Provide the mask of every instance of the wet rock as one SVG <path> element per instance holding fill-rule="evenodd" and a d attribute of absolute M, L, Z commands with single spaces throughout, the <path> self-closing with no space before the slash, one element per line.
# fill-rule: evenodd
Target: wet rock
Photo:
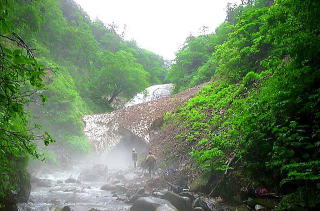
<path fill-rule="evenodd" d="M 14 204 L 5 204 L 4 207 L 0 207 L 0 211 L 18 211 L 18 209 L 16 205 Z"/>
<path fill-rule="evenodd" d="M 31 180 L 30 175 L 29 173 L 19 174 L 19 183 L 17 197 L 17 202 L 21 203 L 22 202 L 27 202 L 29 198 L 31 190 Z"/>
<path fill-rule="evenodd" d="M 116 186 L 111 184 L 106 184 L 104 185 L 99 189 L 107 191 L 112 191 L 116 190 Z"/>
<path fill-rule="evenodd" d="M 153 192 L 153 194 L 152 195 L 159 198 L 163 198 L 164 197 L 164 193 L 162 192 L 160 192 L 156 191 L 158 192 Z"/>
<path fill-rule="evenodd" d="M 243 202 L 249 207 L 249 208 L 254 209 L 256 204 L 256 202 L 254 201 L 255 200 L 249 197 L 246 201 Z"/>
<path fill-rule="evenodd" d="M 211 207 L 210 209 L 209 207 L 205 201 L 199 197 L 198 199 L 197 197 L 193 203 L 192 207 L 200 207 L 204 209 L 206 211 L 212 211 Z"/>
<path fill-rule="evenodd" d="M 122 192 L 120 193 L 125 193 L 127 190 L 125 186 L 123 186 L 125 185 L 120 183 L 115 185 L 116 189 L 113 191 Z"/>
<path fill-rule="evenodd" d="M 63 207 L 61 211 L 72 211 L 70 207 L 68 206 L 64 206 L 66 207 Z"/>
<path fill-rule="evenodd" d="M 56 199 L 54 199 L 50 200 L 51 203 L 56 205 L 60 204 L 61 201 L 60 201 Z"/>
<path fill-rule="evenodd" d="M 192 202 L 197 198 L 190 192 L 182 192 L 178 194 L 181 196 L 190 198 Z"/>
<path fill-rule="evenodd" d="M 62 191 L 65 192 L 76 192 L 78 190 L 74 187 L 72 188 L 68 188 Z"/>
<path fill-rule="evenodd" d="M 42 187 L 49 187 L 53 186 L 53 181 L 48 179 L 41 179 L 34 177 L 31 179 L 31 183 L 35 186 Z"/>
<path fill-rule="evenodd" d="M 256 204 L 255 206 L 255 210 L 258 211 L 266 211 L 269 210 L 261 205 L 257 204 Z"/>
<path fill-rule="evenodd" d="M 65 183 L 80 183 L 77 179 L 73 178 L 69 178 L 65 180 Z"/>
<path fill-rule="evenodd" d="M 132 193 L 131 191 L 131 193 L 127 192 L 128 202 L 129 203 L 131 203 L 138 199 L 138 198 L 147 196 L 145 192 L 145 189 L 143 188 L 141 188 L 136 191 Z"/>
<path fill-rule="evenodd" d="M 126 201 L 126 197 L 122 195 L 121 195 L 119 196 L 118 196 L 116 200 L 121 201 Z"/>
<path fill-rule="evenodd" d="M 192 202 L 190 198 L 181 196 L 175 193 L 169 191 L 164 194 L 163 198 L 167 200 L 172 204 L 179 210 L 188 211 L 192 211 Z"/>
<path fill-rule="evenodd" d="M 154 197 L 141 197 L 135 201 L 133 205 L 130 209 L 130 211 L 171 211 L 178 211 L 178 209 L 173 206 L 169 201 L 162 199 Z"/>
<path fill-rule="evenodd" d="M 206 211 L 201 207 L 196 207 L 192 209 L 194 210 L 192 211 Z"/>
<path fill-rule="evenodd" d="M 145 194 L 145 189 L 143 188 L 141 188 L 135 193 L 140 194 Z"/>
<path fill-rule="evenodd" d="M 122 193 L 127 191 L 127 190 L 124 186 L 123 184 L 115 184 L 117 185 L 110 184 L 107 184 L 103 185 L 100 189 L 102 190 L 116 192 L 120 192 Z"/>
<path fill-rule="evenodd" d="M 179 211 L 175 208 L 170 206 L 171 205 L 163 204 L 165 205 L 161 205 L 154 211 Z"/>

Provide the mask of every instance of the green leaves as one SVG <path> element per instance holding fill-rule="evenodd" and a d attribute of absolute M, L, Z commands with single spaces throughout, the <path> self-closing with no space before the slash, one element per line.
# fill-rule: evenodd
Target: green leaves
<path fill-rule="evenodd" d="M 319 203 L 320 199 L 307 193 L 320 193 L 315 184 L 319 181 L 319 167 L 320 109 L 319 105 L 320 99 L 319 84 L 320 78 L 319 47 L 319 36 L 320 26 L 314 22 L 320 14 L 320 2 L 312 1 L 279 0 L 270 7 L 260 7 L 269 1 L 258 1 L 247 7 L 242 6 L 235 10 L 235 14 L 239 13 L 239 17 L 231 19 L 233 23 L 232 30 L 222 35 L 228 38 L 218 45 L 214 46 L 214 50 L 207 62 L 196 69 L 203 71 L 209 68 L 214 69 L 214 82 L 205 88 L 175 113 L 172 113 L 171 118 L 178 122 L 180 132 L 176 137 L 189 143 L 193 143 L 191 155 L 200 167 L 208 172 L 227 169 L 226 162 L 234 156 L 237 160 L 231 174 L 239 174 L 243 180 L 265 185 L 278 190 L 281 185 L 290 185 L 297 186 L 297 190 L 287 195 L 290 202 L 290 207 L 283 199 L 282 209 L 295 206 L 298 200 L 302 200 L 301 206 L 312 207 Z M 196 75 L 196 70 L 189 71 L 188 65 L 192 64 L 192 59 L 188 44 L 177 54 L 177 63 L 173 66 L 171 75 L 185 79 L 184 84 Z M 217 36 L 221 36 L 221 32 L 217 31 Z M 182 82 L 178 80 L 174 80 L 178 84 Z M 296 202 L 294 197 L 298 198 Z"/>

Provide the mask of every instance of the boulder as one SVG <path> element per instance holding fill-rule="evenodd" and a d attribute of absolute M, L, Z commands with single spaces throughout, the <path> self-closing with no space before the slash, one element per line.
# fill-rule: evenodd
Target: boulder
<path fill-rule="evenodd" d="M 201 207 L 196 207 L 192 209 L 194 210 L 192 211 L 206 211 Z"/>
<path fill-rule="evenodd" d="M 103 185 L 100 189 L 102 190 L 109 191 L 114 191 L 118 188 L 114 185 L 112 184 L 107 184 Z"/>
<path fill-rule="evenodd" d="M 163 204 L 165 205 L 161 205 L 154 211 L 178 211 L 176 208 L 172 207 L 172 204 L 171 206 L 167 204 Z"/>
<path fill-rule="evenodd" d="M 31 183 L 30 174 L 28 173 L 26 173 L 19 176 L 20 184 L 18 187 L 17 202 L 21 203 L 22 202 L 26 202 L 30 199 L 29 198 L 31 190 Z"/>
<path fill-rule="evenodd" d="M 130 209 L 130 211 L 178 211 L 178 209 L 173 206 L 169 201 L 163 199 L 152 197 L 140 197 L 135 201 L 133 205 Z"/>
<path fill-rule="evenodd" d="M 117 185 L 110 184 L 106 184 L 104 185 L 99 189 L 107 191 L 112 191 L 113 193 L 115 192 L 119 192 L 123 193 L 127 191 L 127 190 L 124 186 L 123 184 L 115 184 Z"/>
<path fill-rule="evenodd" d="M 43 187 L 49 187 L 53 186 L 53 181 L 49 179 L 42 179 L 34 177 L 32 179 L 31 177 L 31 182 L 34 186 Z"/>
<path fill-rule="evenodd" d="M 145 193 L 145 189 L 143 188 L 141 188 L 132 195 L 127 198 L 129 198 L 128 202 L 131 203 L 138 199 L 138 198 L 142 197 L 147 196 Z"/>
<path fill-rule="evenodd" d="M 73 178 L 69 178 L 65 180 L 65 183 L 79 183 L 79 181 L 77 179 Z"/>
<path fill-rule="evenodd" d="M 204 209 L 206 211 L 212 211 L 211 207 L 210 209 L 209 207 L 205 201 L 199 197 L 200 198 L 196 198 L 193 203 L 192 206 L 193 207 L 200 207 Z"/>
<path fill-rule="evenodd" d="M 190 198 L 178 195 L 178 194 L 169 191 L 164 194 L 163 198 L 167 200 L 172 204 L 179 210 L 188 211 L 192 211 L 192 200 Z"/>
<path fill-rule="evenodd" d="M 182 192 L 178 194 L 181 196 L 190 198 L 192 202 L 197 198 L 190 192 Z"/>
<path fill-rule="evenodd" d="M 164 192 L 158 191 L 154 192 L 151 194 L 155 197 L 162 198 L 164 197 Z"/>
<path fill-rule="evenodd" d="M 61 211 L 72 211 L 70 207 L 68 206 L 64 206 L 66 207 L 63 207 Z"/>
<path fill-rule="evenodd" d="M 258 211 L 266 211 L 269 210 L 261 205 L 257 204 L 256 204 L 255 206 L 255 210 Z"/>

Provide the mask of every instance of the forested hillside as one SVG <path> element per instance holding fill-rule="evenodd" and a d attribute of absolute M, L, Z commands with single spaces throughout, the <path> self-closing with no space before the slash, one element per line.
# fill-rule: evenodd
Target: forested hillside
<path fill-rule="evenodd" d="M 164 115 L 162 122 L 162 114 L 150 120 L 150 128 L 143 127 L 142 112 L 128 113 L 137 110 L 126 108 L 124 117 L 138 116 L 137 121 L 131 120 L 135 127 L 142 127 L 150 143 L 141 143 L 153 157 L 153 171 L 149 165 L 149 177 L 140 176 L 132 167 L 109 175 L 114 184 L 105 184 L 104 188 L 120 188 L 118 192 L 103 196 L 99 188 L 70 177 L 75 191 L 63 189 L 66 181 L 55 180 L 54 187 L 47 184 L 46 190 L 56 196 L 71 196 L 70 207 L 78 192 L 93 193 L 88 200 L 99 198 L 94 191 L 98 190 L 104 206 L 115 194 L 119 203 L 126 200 L 116 195 L 132 199 L 142 190 L 146 196 L 144 183 L 158 186 L 155 192 L 164 187 L 160 181 L 177 189 L 191 190 L 186 194 L 195 200 L 191 209 L 202 200 L 191 191 L 201 191 L 212 197 L 222 198 L 226 203 L 237 204 L 253 202 L 251 208 L 257 210 L 256 205 L 263 205 L 261 209 L 278 210 L 317 210 L 320 206 L 320 27 L 320 0 L 242 0 L 240 5 L 228 4 L 226 20 L 211 34 L 203 34 L 199 36 L 189 36 L 177 54 L 169 70 L 163 58 L 147 50 L 139 48 L 135 41 L 126 41 L 114 24 L 106 25 L 98 20 L 93 20 L 72 0 L 0 0 L 0 211 L 21 202 L 28 202 L 32 183 L 26 169 L 29 158 L 45 159 L 51 164 L 60 163 L 65 164 L 91 150 L 83 131 L 82 115 L 111 112 L 120 101 L 124 101 L 150 85 L 167 81 L 175 84 L 175 91 L 179 92 L 198 85 L 199 93 L 177 109 Z M 89 169 L 84 169 L 94 186 L 97 175 L 106 180 L 106 169 L 103 165 L 94 170 L 94 176 Z M 182 95 L 175 95 L 155 105 L 167 107 L 182 100 L 176 98 Z M 119 152 L 119 157 L 125 157 L 122 152 L 131 152 L 133 140 L 128 138 L 128 142 L 118 143 L 126 149 Z M 162 110 L 149 103 L 141 106 L 154 112 Z M 151 180 L 156 162 L 160 169 L 156 179 Z M 107 131 L 103 119 L 98 118 L 96 122 Z M 185 100 L 191 97 L 190 90 L 182 94 Z M 43 197 L 38 195 L 38 201 L 30 206 L 42 204 Z M 136 178 L 128 181 L 124 171 Z M 127 185 L 118 185 L 120 176 Z M 129 127 L 125 130 L 130 136 L 134 134 Z M 176 184 L 166 181 L 171 178 Z M 149 116 L 145 109 L 144 116 Z M 38 182 L 44 180 L 33 178 Z M 133 162 L 136 168 L 137 159 Z"/>
<path fill-rule="evenodd" d="M 185 89 L 206 81 L 213 81 L 182 108 L 166 116 L 168 128 L 179 127 L 167 137 L 169 144 L 163 153 L 165 158 L 172 162 L 167 155 L 177 153 L 177 149 L 172 147 L 172 141 L 178 147 L 190 150 L 190 155 L 197 163 L 194 168 L 199 167 L 211 177 L 207 187 L 212 194 L 223 195 L 229 199 L 239 193 L 241 187 L 264 187 L 273 192 L 284 195 L 278 209 L 311 209 L 320 205 L 319 191 L 320 169 L 320 127 L 320 68 L 320 27 L 318 20 L 320 13 L 320 2 L 313 0 L 251 0 L 239 6 L 229 6 L 227 19 L 213 34 L 196 37 L 189 37 L 184 46 L 179 52 L 168 76 L 176 85 L 177 91 Z M 171 133 L 165 129 L 165 133 Z"/>
<path fill-rule="evenodd" d="M 161 83 L 165 76 L 164 60 L 159 56 L 138 47 L 134 41 L 125 41 L 116 31 L 117 25 L 106 26 L 99 20 L 91 21 L 86 13 L 75 3 L 71 0 L 64 0 L 26 1 L 20 0 L 12 3 L 9 13 L 10 19 L 15 26 L 16 33 L 22 36 L 29 46 L 35 49 L 34 53 L 39 62 L 45 66 L 47 74 L 45 80 L 47 87 L 42 93 L 48 98 L 48 102 L 43 105 L 30 104 L 30 108 L 36 116 L 36 122 L 40 124 L 59 141 L 66 142 L 73 148 L 77 149 L 88 150 L 88 144 L 83 135 L 82 129 L 83 125 L 81 118 L 83 114 L 111 111 L 114 100 L 118 97 L 129 98 L 151 84 Z"/>
<path fill-rule="evenodd" d="M 122 35 L 118 34 L 116 25 L 106 25 L 98 20 L 92 21 L 84 11 L 72 0 L 46 0 L 36 1 L 14 0 L 0 0 L 0 29 L 1 69 L 0 78 L 1 88 L 0 93 L 1 103 L 0 118 L 1 142 L 0 159 L 1 163 L 0 186 L 0 198 L 7 194 L 9 189 L 21 183 L 26 162 L 22 162 L 28 154 L 43 158 L 34 145 L 43 145 L 38 141 L 45 138 L 45 145 L 52 141 L 51 136 L 57 142 L 50 147 L 59 153 L 48 154 L 44 151 L 49 161 L 65 161 L 73 156 L 70 152 L 77 154 L 90 150 L 90 146 L 83 133 L 83 125 L 82 116 L 86 114 L 111 111 L 113 103 L 116 99 L 126 100 L 149 85 L 162 83 L 166 75 L 165 62 L 163 58 L 147 50 L 139 48 L 134 41 L 125 41 Z"/>

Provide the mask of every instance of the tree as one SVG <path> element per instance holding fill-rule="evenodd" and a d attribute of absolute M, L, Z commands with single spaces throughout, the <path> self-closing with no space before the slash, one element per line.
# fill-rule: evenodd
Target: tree
<path fill-rule="evenodd" d="M 132 97 L 136 93 L 148 86 L 148 78 L 149 74 L 144 70 L 142 65 L 138 64 L 132 54 L 122 50 L 117 52 L 114 54 L 110 53 L 105 56 L 105 63 L 99 71 L 100 72 L 94 72 L 92 85 L 91 89 L 91 93 L 96 96 L 96 100 L 97 100 L 102 104 L 109 106 L 117 96 L 127 97 L 125 98 Z"/>
<path fill-rule="evenodd" d="M 38 141 L 43 140 L 46 146 L 53 141 L 49 135 L 50 134 L 40 135 L 33 133 L 28 124 L 28 116 L 24 106 L 30 102 L 35 95 L 37 95 L 37 90 L 43 89 L 44 85 L 42 78 L 45 74 L 44 68 L 37 61 L 34 57 L 33 52 L 20 36 L 16 34 L 12 28 L 12 23 L 8 19 L 8 14 L 12 2 L 8 1 L 0 4 L 0 12 L 1 16 L 0 21 L 0 100 L 0 160 L 1 164 L 0 169 L 0 205 L 4 203 L 6 195 L 12 190 L 17 189 L 21 178 L 21 174 L 25 174 L 24 168 L 26 163 L 21 162 L 29 155 L 38 158 L 40 157 L 35 144 Z M 45 97 L 41 95 L 42 101 L 45 101 Z"/>

